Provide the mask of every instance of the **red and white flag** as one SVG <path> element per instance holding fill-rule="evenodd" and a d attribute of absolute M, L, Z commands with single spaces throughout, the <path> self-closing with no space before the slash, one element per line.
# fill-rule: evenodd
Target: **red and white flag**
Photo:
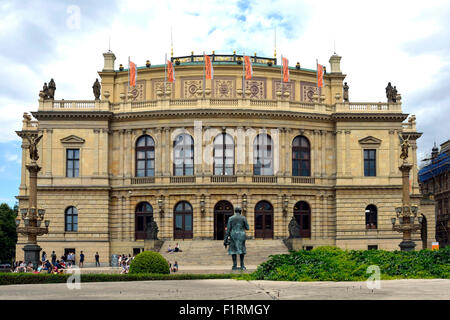
<path fill-rule="evenodd" d="M 171 61 L 167 60 L 167 80 L 172 83 L 175 81 L 175 72 L 173 64 Z"/>
<path fill-rule="evenodd" d="M 319 88 L 323 88 L 323 75 L 324 71 L 323 69 L 323 65 L 321 65 L 317 63 L 317 85 Z"/>
<path fill-rule="evenodd" d="M 288 63 L 288 59 L 283 57 L 282 60 L 283 76 L 283 82 L 289 82 L 289 72 Z"/>
<path fill-rule="evenodd" d="M 248 80 L 252 79 L 253 72 L 252 68 L 252 64 L 251 60 L 249 56 L 245 56 L 244 58 L 245 70 L 245 79 Z"/>
<path fill-rule="evenodd" d="M 133 87 L 136 86 L 137 76 L 137 68 L 136 64 L 129 60 L 129 86 Z"/>
<path fill-rule="evenodd" d="M 212 65 L 210 56 L 206 55 L 204 55 L 205 67 L 205 78 L 210 80 L 213 79 L 214 73 L 213 67 Z"/>

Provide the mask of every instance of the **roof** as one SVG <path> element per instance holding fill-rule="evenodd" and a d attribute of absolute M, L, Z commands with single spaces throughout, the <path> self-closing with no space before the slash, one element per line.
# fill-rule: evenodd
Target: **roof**
<path fill-rule="evenodd" d="M 436 158 L 432 160 L 431 164 L 430 164 L 419 170 L 418 176 L 419 182 L 424 182 L 449 170 L 450 170 L 450 153 L 448 152 L 441 152 Z"/>

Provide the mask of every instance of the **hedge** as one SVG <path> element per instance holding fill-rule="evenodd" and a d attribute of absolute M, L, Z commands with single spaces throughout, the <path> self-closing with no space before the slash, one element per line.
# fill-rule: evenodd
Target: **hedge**
<path fill-rule="evenodd" d="M 230 274 L 81 274 L 81 283 L 92 282 L 103 282 L 126 281 L 139 281 L 162 280 L 183 280 L 216 279 L 228 279 L 236 277 L 236 275 Z M 44 274 L 22 273 L 4 273 L 0 275 L 0 285 L 30 284 L 66 283 L 71 274 Z"/>
<path fill-rule="evenodd" d="M 169 274 L 170 272 L 169 264 L 166 260 L 160 253 L 151 251 L 144 251 L 135 256 L 133 260 L 131 261 L 129 271 L 130 274 L 146 274 L 150 273 L 165 274 Z"/>
<path fill-rule="evenodd" d="M 260 265 L 256 271 L 250 275 L 250 279 L 259 280 L 304 281 L 366 281 L 371 274 L 367 273 L 367 269 L 371 264 L 380 267 L 381 279 L 426 279 L 433 278 L 450 279 L 450 247 L 436 251 L 424 250 L 408 252 L 376 250 L 344 250 L 334 247 L 319 247 L 310 251 L 301 250 L 287 254 L 274 255 L 267 261 Z"/>

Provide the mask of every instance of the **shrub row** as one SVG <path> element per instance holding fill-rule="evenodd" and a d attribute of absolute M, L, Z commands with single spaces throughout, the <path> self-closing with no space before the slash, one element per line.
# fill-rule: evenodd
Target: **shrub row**
<path fill-rule="evenodd" d="M 367 273 L 367 268 L 372 265 L 379 266 L 381 274 L 381 279 L 434 278 L 450 279 L 450 247 L 436 251 L 426 250 L 409 252 L 374 250 L 344 250 L 334 247 L 319 247 L 311 251 L 303 250 L 280 255 L 274 255 L 267 261 L 259 266 L 257 270 L 249 278 L 256 280 L 308 281 L 362 281 L 367 280 L 371 273 Z"/>
<path fill-rule="evenodd" d="M 161 280 L 178 280 L 211 279 L 230 279 L 235 275 L 229 274 L 81 274 L 81 283 L 86 282 L 101 282 L 124 281 L 138 281 Z M 60 283 L 66 283 L 71 274 L 43 274 L 21 273 L 4 273 L 0 275 L 0 285 L 27 284 L 37 284 Z"/>

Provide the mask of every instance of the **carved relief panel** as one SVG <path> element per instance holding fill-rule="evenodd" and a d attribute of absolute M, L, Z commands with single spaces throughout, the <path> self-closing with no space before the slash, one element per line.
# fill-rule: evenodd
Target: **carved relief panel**
<path fill-rule="evenodd" d="M 308 102 L 313 102 L 313 96 L 316 92 L 320 97 L 321 93 L 321 92 L 320 88 L 318 88 L 316 83 L 308 82 L 302 82 L 300 83 L 301 101 Z"/>
<path fill-rule="evenodd" d="M 216 77 L 212 82 L 212 87 L 213 97 L 216 98 L 235 98 L 236 94 L 236 79 L 232 77 Z"/>
<path fill-rule="evenodd" d="M 128 88 L 128 82 L 124 84 L 125 90 L 124 90 L 128 95 L 128 91 L 129 89 L 132 94 L 132 101 L 142 101 L 146 100 L 145 91 L 146 84 L 146 80 L 138 80 L 140 81 L 136 81 L 136 85 L 137 86 Z"/>
<path fill-rule="evenodd" d="M 184 78 L 182 79 L 182 83 L 181 90 L 182 88 L 181 96 L 184 98 L 189 99 L 197 98 L 197 91 L 202 90 L 203 90 L 203 79 L 199 77 L 193 77 L 191 78 Z"/>
<path fill-rule="evenodd" d="M 164 92 L 164 87 L 166 87 L 166 90 L 171 90 L 171 97 L 174 98 L 175 94 L 173 87 L 173 83 L 167 82 L 165 84 L 164 78 L 159 78 L 161 79 L 152 79 L 152 99 L 154 100 L 158 98 L 157 95 L 157 91 L 160 90 L 163 92 Z"/>
<path fill-rule="evenodd" d="M 246 80 L 245 84 L 245 88 L 250 90 L 250 98 L 253 99 L 266 99 L 266 79 L 264 78 L 255 78 L 251 80 Z"/>
<path fill-rule="evenodd" d="M 276 99 L 277 97 L 276 93 L 277 91 L 288 92 L 290 93 L 290 100 L 295 100 L 295 83 L 296 82 L 292 81 L 285 83 L 280 81 L 282 80 L 274 79 L 272 85 L 272 99 Z"/>

